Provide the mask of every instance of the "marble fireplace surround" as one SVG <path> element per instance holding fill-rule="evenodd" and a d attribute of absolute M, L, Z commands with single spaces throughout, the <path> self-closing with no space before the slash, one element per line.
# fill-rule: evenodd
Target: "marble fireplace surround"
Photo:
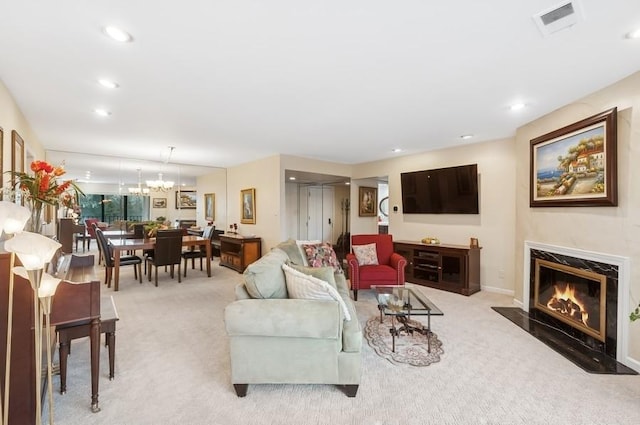
<path fill-rule="evenodd" d="M 629 258 L 615 255 L 553 245 L 530 241 L 524 241 L 523 294 L 522 310 L 529 312 L 529 303 L 531 268 L 531 250 L 545 251 L 566 256 L 589 260 L 612 265 L 618 267 L 618 286 L 617 333 L 616 360 L 621 363 L 627 366 L 632 367 L 636 366 L 635 363 L 628 355 L 629 319 L 629 295 L 630 273 L 630 262 Z"/>

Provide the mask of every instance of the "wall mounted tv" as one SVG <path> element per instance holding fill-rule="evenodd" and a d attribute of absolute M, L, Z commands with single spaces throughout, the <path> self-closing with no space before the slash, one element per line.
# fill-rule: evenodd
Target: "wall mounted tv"
<path fill-rule="evenodd" d="M 477 164 L 460 166 L 419 171 L 401 173 L 401 182 L 403 213 L 408 214 L 479 214 Z"/>

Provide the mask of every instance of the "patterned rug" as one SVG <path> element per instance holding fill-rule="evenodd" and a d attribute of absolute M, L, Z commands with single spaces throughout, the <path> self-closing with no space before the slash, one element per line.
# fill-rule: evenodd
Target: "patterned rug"
<path fill-rule="evenodd" d="M 428 352 L 427 336 L 414 331 L 412 335 L 402 332 L 400 336 L 395 338 L 395 352 L 392 351 L 392 336 L 390 332 L 391 324 L 391 316 L 385 316 L 382 324 L 378 315 L 368 320 L 364 330 L 364 334 L 370 346 L 375 350 L 377 354 L 393 363 L 400 364 L 408 364 L 414 366 L 428 366 L 433 363 L 440 361 L 440 357 L 445 352 L 442 348 L 442 343 L 435 333 L 431 332 L 430 338 L 431 352 Z"/>

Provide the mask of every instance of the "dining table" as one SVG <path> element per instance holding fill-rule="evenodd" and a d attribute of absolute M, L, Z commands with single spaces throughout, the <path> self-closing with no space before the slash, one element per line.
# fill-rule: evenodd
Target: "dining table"
<path fill-rule="evenodd" d="M 114 291 L 119 291 L 119 271 L 121 252 L 150 249 L 154 249 L 155 245 L 155 238 L 128 238 L 110 237 L 109 240 L 113 248 L 114 266 L 113 274 L 114 286 Z M 195 247 L 197 246 L 206 248 L 206 265 L 208 277 L 211 277 L 211 272 L 212 252 L 210 239 L 192 235 L 186 235 L 182 237 L 182 245 L 186 247 Z"/>

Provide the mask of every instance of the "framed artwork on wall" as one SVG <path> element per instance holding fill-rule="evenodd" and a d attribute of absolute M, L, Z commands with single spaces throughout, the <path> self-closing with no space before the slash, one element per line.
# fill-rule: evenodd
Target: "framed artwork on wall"
<path fill-rule="evenodd" d="M 617 206 L 617 108 L 613 108 L 531 140 L 530 145 L 530 207 L 611 206 Z"/>
<path fill-rule="evenodd" d="M 215 220 L 215 193 L 204 194 L 204 210 L 205 220 L 212 222 Z"/>
<path fill-rule="evenodd" d="M 25 152 L 24 141 L 21 137 L 16 130 L 12 130 L 11 155 L 11 172 L 24 172 L 24 160 Z M 15 194 L 15 202 L 23 205 L 24 203 L 20 191 L 16 189 Z M 11 188 L 14 188 L 16 180 L 12 176 L 11 183 Z"/>
<path fill-rule="evenodd" d="M 167 208 L 167 198 L 153 198 L 153 208 Z"/>
<path fill-rule="evenodd" d="M 246 224 L 256 224 L 256 215 L 255 192 L 255 188 L 241 190 L 241 209 L 242 213 L 241 218 L 241 223 Z"/>
<path fill-rule="evenodd" d="M 373 216 L 377 216 L 377 209 L 378 205 L 377 198 L 377 188 L 367 187 L 359 187 L 359 216 L 364 217 Z"/>
<path fill-rule="evenodd" d="M 197 201 L 196 195 L 196 191 L 176 191 L 176 209 L 196 209 Z"/>

